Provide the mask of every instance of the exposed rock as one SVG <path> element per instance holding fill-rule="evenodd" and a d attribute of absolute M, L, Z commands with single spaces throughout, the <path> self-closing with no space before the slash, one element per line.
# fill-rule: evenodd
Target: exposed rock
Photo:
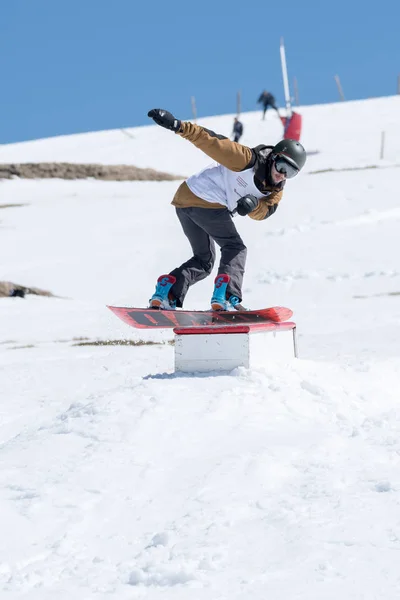
<path fill-rule="evenodd" d="M 30 294 L 51 297 L 56 297 L 51 292 L 37 288 L 33 287 L 29 288 L 21 285 L 10 282 L 0 282 L 0 297 L 25 297 L 25 295 Z"/>

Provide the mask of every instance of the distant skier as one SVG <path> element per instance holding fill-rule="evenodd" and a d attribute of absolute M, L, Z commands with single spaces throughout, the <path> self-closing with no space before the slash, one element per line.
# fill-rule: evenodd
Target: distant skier
<path fill-rule="evenodd" d="M 268 108 L 269 107 L 273 108 L 277 113 L 279 118 L 279 110 L 276 104 L 276 101 L 274 96 L 269 92 L 265 90 L 261 93 L 261 94 L 257 101 L 257 103 L 261 103 L 263 107 L 263 114 L 262 119 L 264 120 L 265 119 L 265 115 Z"/>
<path fill-rule="evenodd" d="M 242 137 L 243 131 L 243 125 L 236 116 L 234 119 L 233 132 L 232 130 L 233 140 L 235 142 L 239 142 L 241 135 Z"/>
<path fill-rule="evenodd" d="M 233 222 L 232 215 L 236 213 L 259 221 L 270 217 L 276 210 L 282 196 L 285 180 L 296 176 L 306 163 L 306 151 L 298 141 L 284 139 L 274 146 L 261 145 L 251 148 L 234 142 L 203 127 L 176 119 L 171 113 L 162 109 L 151 109 L 148 114 L 157 124 L 180 135 L 188 140 L 217 162 L 190 177 L 180 185 L 172 201 L 183 230 L 191 245 L 193 252 L 192 258 L 167 274 L 161 275 L 158 279 L 155 292 L 149 302 L 150 308 L 172 309 L 183 306 L 184 300 L 190 286 L 207 277 L 212 271 L 216 256 L 214 241 L 220 247 L 221 256 L 211 304 L 213 310 L 228 310 L 242 302 L 242 284 L 245 267 L 247 250 Z"/>

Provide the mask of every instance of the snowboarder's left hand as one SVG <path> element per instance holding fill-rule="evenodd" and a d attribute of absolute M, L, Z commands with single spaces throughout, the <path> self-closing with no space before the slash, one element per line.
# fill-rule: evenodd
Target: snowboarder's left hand
<path fill-rule="evenodd" d="M 180 129 L 181 121 L 177 119 L 169 112 L 163 109 L 153 109 L 148 112 L 148 117 L 152 118 L 155 122 L 157 124 L 172 131 L 176 132 Z"/>
<path fill-rule="evenodd" d="M 238 200 L 236 209 L 237 213 L 241 216 L 246 216 L 255 209 L 258 205 L 259 201 L 254 195 L 249 194 L 242 197 Z"/>

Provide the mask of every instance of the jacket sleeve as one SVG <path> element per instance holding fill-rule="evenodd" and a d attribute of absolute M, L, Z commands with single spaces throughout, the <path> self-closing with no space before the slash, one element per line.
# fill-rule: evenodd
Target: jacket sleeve
<path fill-rule="evenodd" d="M 276 210 L 281 199 L 283 194 L 283 190 L 272 193 L 269 197 L 265 197 L 261 198 L 258 205 L 248 216 L 253 219 L 259 221 L 264 220 L 271 216 Z"/>
<path fill-rule="evenodd" d="M 217 134 L 212 131 L 189 122 L 182 122 L 180 129 L 177 133 L 192 143 L 212 159 L 232 171 L 242 171 L 253 166 L 255 159 L 253 151 L 248 147 L 232 141 L 224 136 Z"/>

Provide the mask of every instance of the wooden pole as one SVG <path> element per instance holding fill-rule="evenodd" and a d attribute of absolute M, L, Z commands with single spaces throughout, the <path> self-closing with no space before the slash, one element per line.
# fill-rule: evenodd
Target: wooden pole
<path fill-rule="evenodd" d="M 296 105 L 299 106 L 299 97 L 298 86 L 297 79 L 298 78 L 294 77 L 294 96 Z"/>
<path fill-rule="evenodd" d="M 335 80 L 338 88 L 339 94 L 341 101 L 344 101 L 345 99 L 342 87 L 341 86 L 340 79 L 338 75 L 335 75 Z"/>
<path fill-rule="evenodd" d="M 191 102 L 193 117 L 194 122 L 196 123 L 197 117 L 197 112 L 195 98 L 193 95 L 191 98 Z"/>
<path fill-rule="evenodd" d="M 380 157 L 381 161 L 384 157 L 385 143 L 385 131 L 382 131 L 381 134 L 381 142 Z"/>
<path fill-rule="evenodd" d="M 236 112 L 238 117 L 240 116 L 241 110 L 241 93 L 240 89 L 237 93 L 237 103 Z"/>

